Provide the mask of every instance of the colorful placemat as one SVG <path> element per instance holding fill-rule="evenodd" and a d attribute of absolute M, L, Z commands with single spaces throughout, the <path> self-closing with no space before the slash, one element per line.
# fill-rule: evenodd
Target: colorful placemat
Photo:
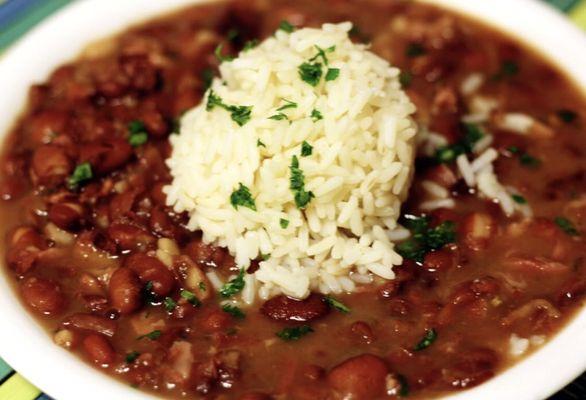
<path fill-rule="evenodd" d="M 75 0 L 0 0 L 0 52 L 9 46 L 39 22 L 57 10 Z M 0 358 L 0 400 L 53 400 L 31 384 Z M 586 29 L 586 0 L 543 0 L 567 14 L 576 24 Z M 554 395 L 548 400 L 586 400 L 586 373 Z"/>

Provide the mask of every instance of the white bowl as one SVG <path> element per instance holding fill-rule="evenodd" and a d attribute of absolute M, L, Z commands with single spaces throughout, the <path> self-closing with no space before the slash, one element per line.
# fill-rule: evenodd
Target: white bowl
<path fill-rule="evenodd" d="M 86 0 L 76 2 L 44 21 L 5 54 L 0 63 L 0 135 L 5 135 L 23 106 L 29 86 L 36 82 L 43 81 L 55 67 L 75 57 L 88 42 L 115 33 L 136 22 L 183 5 L 198 2 L 193 0 Z M 53 343 L 50 337 L 26 311 L 13 293 L 7 274 L 1 273 L 0 278 L 0 308 L 2 315 L 0 334 L 0 354 L 10 365 L 52 397 L 59 400 L 147 399 L 153 398 L 99 372 Z M 560 66 L 581 88 L 586 89 L 586 36 L 562 16 L 535 0 L 424 0 L 451 8 L 488 23 L 519 38 Z M 502 400 L 531 400 L 543 399 L 565 385 L 586 369 L 586 310 L 582 310 L 564 329 L 541 349 L 513 367 L 479 387 L 452 395 L 449 399 Z"/>

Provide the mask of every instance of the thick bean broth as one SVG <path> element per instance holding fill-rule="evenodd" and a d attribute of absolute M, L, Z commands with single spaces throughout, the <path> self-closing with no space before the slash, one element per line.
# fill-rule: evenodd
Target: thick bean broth
<path fill-rule="evenodd" d="M 134 28 L 109 41 L 92 46 L 81 59 L 57 68 L 46 82 L 31 87 L 27 109 L 10 134 L 3 155 L 0 211 L 8 273 L 23 301 L 53 335 L 56 342 L 132 386 L 172 398 L 247 399 L 337 399 L 351 393 L 358 399 L 404 397 L 425 398 L 478 385 L 501 371 L 556 332 L 581 305 L 586 285 L 583 232 L 586 227 L 586 142 L 583 121 L 584 100 L 557 69 L 509 38 L 444 10 L 409 2 L 374 0 L 359 3 L 347 0 L 281 2 L 241 1 L 197 6 Z M 418 171 L 405 213 L 421 217 L 425 194 L 421 181 L 430 180 L 449 190 L 456 203 L 452 209 L 439 208 L 427 213 L 431 227 L 452 220 L 456 228 L 456 240 L 396 269 L 397 280 L 377 283 L 327 302 L 318 293 L 301 303 L 280 296 L 249 309 L 222 309 L 217 291 L 203 273 L 212 270 L 227 280 L 239 270 L 226 250 L 203 245 L 198 234 L 184 229 L 185 217 L 167 209 L 161 188 L 171 180 L 164 162 L 170 151 L 167 140 L 183 111 L 198 104 L 218 63 L 213 50 L 222 43 L 224 53 L 236 53 L 248 40 L 270 36 L 284 19 L 297 26 L 315 26 L 325 22 L 354 21 L 353 39 L 372 43 L 372 50 L 404 70 L 401 81 L 418 108 L 417 121 L 452 144 L 462 141 L 461 118 L 470 111 L 459 87 L 475 72 L 487 78 L 476 92 L 499 103 L 484 128 L 494 135 L 493 147 L 501 154 L 494 166 L 501 182 L 518 190 L 514 201 L 531 205 L 534 218 L 506 217 L 496 203 L 480 199 L 457 178 L 454 162 L 437 163 L 437 155 L 418 158 Z M 497 117 L 510 111 L 534 117 L 533 131 L 523 136 L 501 128 Z"/>

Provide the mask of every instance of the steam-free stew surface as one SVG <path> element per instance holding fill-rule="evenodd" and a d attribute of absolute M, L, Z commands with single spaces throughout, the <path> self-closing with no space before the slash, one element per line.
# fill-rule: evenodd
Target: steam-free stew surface
<path fill-rule="evenodd" d="M 80 60 L 61 66 L 43 83 L 32 86 L 26 111 L 15 126 L 4 148 L 0 211 L 5 242 L 6 274 L 15 285 L 17 295 L 57 342 L 97 367 L 139 389 L 155 391 L 163 397 L 221 399 L 309 399 L 429 397 L 478 385 L 519 360 L 511 352 L 511 337 L 529 339 L 528 352 L 559 330 L 582 304 L 586 283 L 583 231 L 586 227 L 586 142 L 583 120 L 584 100 L 557 70 L 517 42 L 449 12 L 410 2 L 376 0 L 278 1 L 240 1 L 197 6 L 132 29 L 118 37 L 93 47 Z M 222 309 L 221 297 L 203 273 L 214 270 L 226 281 L 238 274 L 238 268 L 224 250 L 202 244 L 199 234 L 184 230 L 185 217 L 167 209 L 161 188 L 171 180 L 164 162 L 170 151 L 167 140 L 182 112 L 198 104 L 218 63 L 213 50 L 223 42 L 223 52 L 235 54 L 248 40 L 270 36 L 284 19 L 299 27 L 349 20 L 354 22 L 353 39 L 372 42 L 372 50 L 404 70 L 401 81 L 418 108 L 417 121 L 455 144 L 464 133 L 458 121 L 468 112 L 458 86 L 473 72 L 488 77 L 479 92 L 498 101 L 497 112 L 523 112 L 536 118 L 546 133 L 538 137 L 516 135 L 490 126 L 500 156 L 495 168 L 500 181 L 521 191 L 516 200 L 528 202 L 536 218 L 505 217 L 496 204 L 480 199 L 456 179 L 454 164 L 420 158 L 412 194 L 404 211 L 419 218 L 423 193 L 419 182 L 428 178 L 451 190 L 457 201 L 454 209 L 433 211 L 426 221 L 433 227 L 450 220 L 455 224 L 456 240 L 425 256 L 422 262 L 406 261 L 393 282 L 375 284 L 328 301 L 316 293 L 302 303 L 280 297 L 247 309 Z"/>

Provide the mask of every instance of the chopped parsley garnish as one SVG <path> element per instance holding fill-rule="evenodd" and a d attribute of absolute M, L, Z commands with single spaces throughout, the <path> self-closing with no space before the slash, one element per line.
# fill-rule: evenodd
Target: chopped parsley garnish
<path fill-rule="evenodd" d="M 577 118 L 578 117 L 577 113 L 571 110 L 567 109 L 562 109 L 557 112 L 558 117 L 565 123 L 569 124 L 574 122 Z"/>
<path fill-rule="evenodd" d="M 259 42 L 257 39 L 252 39 L 254 40 L 247 41 L 244 45 L 242 51 L 245 52 L 249 50 L 258 46 Z"/>
<path fill-rule="evenodd" d="M 226 105 L 220 97 L 212 90 L 210 91 L 206 105 L 206 110 L 209 111 L 213 110 L 216 106 L 220 107 L 231 113 L 231 119 L 235 122 L 240 126 L 242 126 L 250 120 L 251 116 L 252 106 L 244 106 Z"/>
<path fill-rule="evenodd" d="M 232 193 L 230 197 L 230 202 L 236 210 L 238 206 L 242 206 L 250 209 L 256 211 L 256 207 L 254 199 L 253 199 L 249 189 L 241 183 L 239 183 L 239 188 Z"/>
<path fill-rule="evenodd" d="M 421 56 L 425 54 L 426 52 L 425 48 L 419 43 L 411 43 L 406 47 L 405 51 L 405 55 L 410 58 L 413 58 Z"/>
<path fill-rule="evenodd" d="M 200 290 L 205 292 L 207 290 L 205 282 L 201 281 L 203 282 L 199 282 L 198 287 Z M 186 290 L 185 292 L 187 292 Z"/>
<path fill-rule="evenodd" d="M 313 193 L 305 190 L 304 182 L 304 178 L 303 171 L 299 167 L 299 162 L 298 157 L 294 155 L 291 162 L 290 169 L 291 174 L 290 181 L 290 188 L 294 194 L 294 198 L 296 205 L 298 209 L 304 209 L 311 200 L 311 199 L 315 197 Z"/>
<path fill-rule="evenodd" d="M 353 24 L 353 25 L 350 31 L 349 30 L 349 35 L 353 37 L 359 41 L 363 43 L 367 43 L 370 41 L 370 37 L 363 32 L 360 27 L 355 24 Z"/>
<path fill-rule="evenodd" d="M 310 116 L 312 118 L 313 122 L 317 122 L 319 120 L 323 119 L 323 115 L 322 114 L 319 110 L 315 109 L 313 109 Z"/>
<path fill-rule="evenodd" d="M 516 203 L 521 204 L 527 204 L 527 200 L 522 196 L 517 194 L 512 194 L 511 197 Z"/>
<path fill-rule="evenodd" d="M 146 338 L 153 341 L 159 339 L 162 333 L 160 330 L 154 330 L 154 331 L 138 337 L 137 338 L 136 340 L 140 340 Z"/>
<path fill-rule="evenodd" d="M 325 296 L 325 300 L 328 305 L 343 313 L 350 313 L 351 309 L 336 299 L 330 296 Z"/>
<path fill-rule="evenodd" d="M 285 328 L 279 332 L 276 333 L 277 336 L 283 340 L 287 341 L 291 341 L 298 340 L 302 337 L 309 333 L 314 332 L 314 331 L 310 326 L 306 325 L 300 325 L 302 326 L 295 327 Z"/>
<path fill-rule="evenodd" d="M 143 122 L 138 120 L 132 120 L 128 125 L 129 136 L 128 139 L 129 144 L 133 147 L 137 147 L 144 144 L 148 141 L 148 134 L 145 127 Z"/>
<path fill-rule="evenodd" d="M 311 155 L 313 151 L 313 146 L 310 145 L 307 141 L 303 141 L 301 147 L 301 156 L 305 157 Z"/>
<path fill-rule="evenodd" d="M 518 74 L 520 69 L 517 63 L 511 60 L 505 60 L 501 65 L 500 70 L 492 76 L 492 80 L 496 80 L 496 81 L 512 77 Z"/>
<path fill-rule="evenodd" d="M 264 261 L 268 261 L 266 260 L 270 259 L 271 254 L 270 253 L 266 254 L 261 253 L 260 256 L 261 260 Z"/>
<path fill-rule="evenodd" d="M 312 86 L 317 86 L 320 80 L 323 73 L 322 68 L 322 64 L 318 62 L 314 63 L 306 63 L 301 64 L 298 68 L 299 75 L 302 80 Z"/>
<path fill-rule="evenodd" d="M 227 304 L 222 306 L 222 310 L 227 313 L 238 319 L 244 319 L 246 315 L 245 314 L 239 307 L 233 305 Z"/>
<path fill-rule="evenodd" d="M 436 152 L 435 158 L 438 163 L 449 163 L 454 161 L 459 155 L 471 152 L 475 143 L 479 141 L 484 135 L 478 126 L 474 124 L 466 123 L 461 125 L 464 132 L 464 137 L 459 141 L 453 144 L 439 148 Z"/>
<path fill-rule="evenodd" d="M 529 167 L 538 167 L 541 163 L 541 161 L 528 153 L 524 153 L 519 156 L 519 160 L 522 165 Z"/>
<path fill-rule="evenodd" d="M 281 113 L 277 113 L 269 117 L 269 119 L 274 120 L 280 121 L 283 120 L 289 120 L 289 119 L 286 114 Z"/>
<path fill-rule="evenodd" d="M 282 20 L 279 25 L 279 30 L 283 30 L 284 32 L 291 33 L 297 29 L 292 24 L 285 20 Z"/>
<path fill-rule="evenodd" d="M 228 298 L 243 290 L 245 285 L 244 276 L 245 270 L 242 268 L 236 277 L 227 283 L 223 285 L 220 291 L 221 297 Z"/>
<path fill-rule="evenodd" d="M 321 58 L 326 66 L 327 64 L 328 66 L 329 62 L 326 53 L 331 53 L 335 51 L 335 45 L 330 47 L 326 49 L 325 50 L 316 45 L 315 46 L 316 48 L 318 53 L 308 61 L 312 62 L 315 61 L 319 58 Z"/>
<path fill-rule="evenodd" d="M 297 108 L 297 103 L 290 101 L 286 99 L 282 99 L 286 104 L 278 108 L 276 111 L 282 111 L 291 108 Z"/>
<path fill-rule="evenodd" d="M 125 362 L 129 364 L 134 362 L 140 355 L 140 353 L 136 351 L 131 351 L 133 352 L 128 353 L 125 358 Z"/>
<path fill-rule="evenodd" d="M 279 222 L 282 229 L 286 229 L 289 225 L 290 221 L 286 219 L 281 218 Z"/>
<path fill-rule="evenodd" d="M 518 154 L 520 150 L 519 149 L 517 146 L 509 146 L 508 148 L 507 146 L 507 151 L 508 151 L 512 154 Z"/>
<path fill-rule="evenodd" d="M 265 147 L 266 149 L 266 145 L 259 139 L 257 139 L 257 147 Z"/>
<path fill-rule="evenodd" d="M 204 84 L 204 91 L 207 91 L 211 85 L 213 80 L 214 74 L 213 70 L 209 68 L 207 68 L 202 71 L 201 76 L 202 80 Z"/>
<path fill-rule="evenodd" d="M 234 60 L 234 57 L 230 55 L 223 55 L 222 52 L 223 47 L 223 43 L 220 43 L 216 48 L 214 52 L 214 53 L 216 57 L 220 62 L 220 63 L 224 62 L 228 62 Z"/>
<path fill-rule="evenodd" d="M 338 78 L 340 71 L 338 68 L 329 68 L 327 71 L 325 78 L 326 81 L 332 81 Z"/>
<path fill-rule="evenodd" d="M 173 310 L 177 307 L 177 303 L 170 297 L 166 297 L 163 302 L 165 309 L 169 312 L 173 312 Z"/>
<path fill-rule="evenodd" d="M 400 388 L 398 393 L 400 397 L 408 397 L 409 395 L 410 390 L 409 385 L 407 380 L 404 376 L 399 374 L 398 376 L 397 374 L 397 379 L 400 385 Z"/>
<path fill-rule="evenodd" d="M 562 217 L 555 217 L 554 221 L 565 233 L 571 236 L 575 236 L 580 235 L 578 231 L 574 226 L 571 221 L 566 218 Z"/>
<path fill-rule="evenodd" d="M 433 228 L 429 228 L 429 218 L 424 216 L 420 217 L 416 217 L 411 215 L 406 215 L 405 226 L 413 233 L 411 238 L 397 245 L 397 250 L 400 255 L 407 259 L 413 260 L 417 262 L 422 262 L 426 254 L 432 251 L 440 249 L 446 244 L 454 242 L 456 238 L 454 221 L 445 221 Z"/>
<path fill-rule="evenodd" d="M 416 351 L 420 351 L 430 346 L 437 338 L 437 332 L 433 328 L 427 330 L 424 336 L 419 343 L 416 344 L 413 350 Z"/>
<path fill-rule="evenodd" d="M 180 296 L 184 299 L 186 300 L 192 305 L 196 307 L 201 305 L 201 303 L 194 293 L 184 289 L 183 288 L 180 292 Z M 204 282 L 200 282 L 199 285 L 200 290 L 204 291 L 206 290 Z"/>
<path fill-rule="evenodd" d="M 68 185 L 70 189 L 75 189 L 86 182 L 93 178 L 93 174 L 90 162 L 83 162 L 85 163 L 78 164 L 74 170 L 73 174 L 69 177 L 68 181 Z"/>
<path fill-rule="evenodd" d="M 230 42 L 234 42 L 239 38 L 240 34 L 239 30 L 235 28 L 233 28 L 228 31 L 226 36 L 227 38 Z"/>
<path fill-rule="evenodd" d="M 158 299 L 156 294 L 152 291 L 153 287 L 153 283 L 152 281 L 148 281 L 142 289 L 142 296 L 146 304 L 156 305 L 160 303 L 159 299 Z"/>
<path fill-rule="evenodd" d="M 399 81 L 403 89 L 404 88 L 408 88 L 411 84 L 413 79 L 413 75 L 408 71 L 401 71 L 399 77 Z"/>

